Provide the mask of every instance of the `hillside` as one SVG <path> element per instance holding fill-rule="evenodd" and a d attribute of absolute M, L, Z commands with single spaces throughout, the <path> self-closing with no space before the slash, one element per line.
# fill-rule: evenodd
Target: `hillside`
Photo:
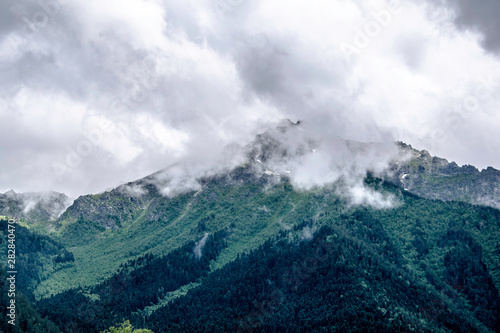
<path fill-rule="evenodd" d="M 378 180 L 368 178 L 366 186 L 396 197 L 399 205 L 385 210 L 350 205 L 336 195 L 334 187 L 310 192 L 295 192 L 286 180 L 267 189 L 268 184 L 234 187 L 227 193 L 228 179 L 213 179 L 198 196 L 192 207 L 203 206 L 213 192 L 218 200 L 211 200 L 211 208 L 196 218 L 193 207 L 184 211 L 187 217 L 164 224 L 164 228 L 172 227 L 171 223 L 182 224 L 199 244 L 204 234 L 212 234 L 218 230 L 227 230 L 224 246 L 217 251 L 208 251 L 203 258 L 211 262 L 209 274 L 196 279 L 188 279 L 173 287 L 162 286 L 191 260 L 196 261 L 196 242 L 189 243 L 165 256 L 153 253 L 130 262 L 100 285 L 71 290 L 39 302 L 43 314 L 62 326 L 73 327 L 66 332 L 86 332 L 131 318 L 136 326 L 148 327 L 157 332 L 261 330 L 266 331 L 301 331 L 305 326 L 310 331 L 318 331 L 327 326 L 342 331 L 349 329 L 357 331 L 370 326 L 385 331 L 498 331 L 500 252 L 500 212 L 495 209 L 454 202 L 448 203 L 420 198 Z M 120 295 L 148 300 L 137 307 L 132 301 L 117 302 L 103 301 L 109 298 L 104 290 L 118 290 Z M 99 309 L 107 309 L 116 315 L 114 319 L 109 316 L 101 317 Z M 83 309 L 75 314 L 66 304 L 78 304 Z"/>
<path fill-rule="evenodd" d="M 49 192 L 37 192 L 17 193 L 11 190 L 0 195 L 0 215 L 14 217 L 32 222 L 39 222 L 55 220 L 72 204 L 73 200 L 64 194 L 51 191 Z"/>

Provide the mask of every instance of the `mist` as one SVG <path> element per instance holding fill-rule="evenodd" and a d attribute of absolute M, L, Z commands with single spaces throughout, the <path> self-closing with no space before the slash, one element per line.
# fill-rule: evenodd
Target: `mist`
<path fill-rule="evenodd" d="M 207 232 L 204 236 L 200 241 L 196 242 L 194 250 L 193 250 L 196 257 L 199 259 L 201 258 L 203 249 L 208 239 L 209 235 Z"/>
<path fill-rule="evenodd" d="M 300 191 L 304 190 L 308 191 L 318 188 L 335 185 L 335 190 L 338 195 L 347 199 L 353 205 L 368 205 L 378 208 L 386 208 L 393 207 L 396 203 L 395 198 L 374 191 L 365 185 L 365 180 L 368 174 L 378 177 L 383 177 L 389 174 L 389 168 L 395 163 L 404 161 L 409 157 L 402 155 L 395 142 L 377 143 L 363 143 L 346 140 L 337 136 L 335 132 L 318 131 L 318 125 L 305 121 L 294 123 L 286 119 L 279 127 L 267 131 L 247 147 L 249 158 L 253 160 L 258 172 L 269 177 L 276 177 L 276 181 L 282 176 L 288 177 L 296 190 Z"/>
<path fill-rule="evenodd" d="M 0 209 L 2 214 L 15 216 L 19 218 L 24 217 L 31 217 L 38 221 L 46 219 L 51 220 L 57 219 L 74 201 L 70 198 L 63 194 L 54 192 L 37 192 L 17 193 L 11 190 L 0 195 Z"/>

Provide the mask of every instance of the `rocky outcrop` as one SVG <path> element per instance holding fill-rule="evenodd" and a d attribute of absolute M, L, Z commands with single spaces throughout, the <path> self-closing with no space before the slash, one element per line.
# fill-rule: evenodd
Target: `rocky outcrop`
<path fill-rule="evenodd" d="M 408 191 L 429 199 L 438 199 L 448 201 L 461 201 L 474 204 L 490 206 L 500 209 L 500 171 L 493 168 L 489 167 L 480 171 L 473 166 L 469 165 L 459 166 L 454 162 L 449 162 L 445 159 L 431 156 L 426 150 L 420 151 L 413 148 L 409 145 L 401 142 L 399 144 L 402 158 L 407 159 L 403 162 L 394 164 L 391 169 L 391 173 L 389 177 L 394 183 L 402 187 Z"/>

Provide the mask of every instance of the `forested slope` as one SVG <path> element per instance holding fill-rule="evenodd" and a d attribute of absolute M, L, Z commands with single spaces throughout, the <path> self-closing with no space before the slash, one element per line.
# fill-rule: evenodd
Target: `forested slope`
<path fill-rule="evenodd" d="M 445 331 L 482 332 L 499 331 L 500 301 L 498 294 L 500 246 L 500 212 L 496 209 L 455 202 L 423 199 L 375 178 L 367 177 L 366 186 L 394 197 L 398 204 L 388 210 L 350 205 L 337 196 L 334 188 L 325 188 L 303 193 L 293 190 L 286 181 L 270 188 L 265 182 L 253 187 L 235 187 L 213 204 L 211 209 L 194 221 L 197 233 L 220 229 L 224 237 L 217 236 L 223 246 L 207 253 L 211 269 L 206 261 L 197 278 L 185 279 L 186 275 L 151 273 L 162 269 L 180 271 L 195 258 L 195 243 L 191 242 L 165 256 L 148 255 L 128 264 L 112 277 L 99 285 L 75 289 L 44 300 L 39 303 L 44 312 L 67 332 L 101 328 L 129 319 L 138 327 L 147 327 L 156 332 L 217 331 L 347 331 Z M 249 215 L 242 201 L 235 200 L 236 188 L 242 191 L 252 204 L 267 205 L 270 215 Z M 251 226 L 264 231 L 271 225 L 276 225 L 274 237 L 271 232 L 253 231 L 262 242 L 253 247 L 242 247 L 248 240 L 240 229 Z M 207 187 L 215 191 L 227 183 L 220 179 Z M 79 304 L 79 312 L 68 311 L 68 304 Z M 120 296 L 109 297 L 109 290 L 119 290 Z M 75 324 L 69 330 L 62 322 Z M 233 198 L 230 203 L 221 198 Z M 111 311 L 103 316 L 104 309 Z M 143 286 L 139 281 L 148 281 Z"/>

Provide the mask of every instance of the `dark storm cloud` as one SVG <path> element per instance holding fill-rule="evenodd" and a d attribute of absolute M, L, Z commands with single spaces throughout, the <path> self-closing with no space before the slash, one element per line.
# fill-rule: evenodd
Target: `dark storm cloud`
<path fill-rule="evenodd" d="M 452 8 L 456 11 L 456 17 L 454 22 L 461 30 L 475 30 L 481 33 L 484 37 L 482 44 L 486 50 L 497 53 L 500 52 L 500 2 L 496 0 L 482 0 L 478 1 L 466 0 L 444 0 L 442 3 Z"/>
<path fill-rule="evenodd" d="M 12 7 L 16 4 L 16 0 L 5 0 L 0 2 L 0 37 L 7 33 L 11 31 L 13 27 L 17 24 L 19 20 L 11 11 Z"/>

